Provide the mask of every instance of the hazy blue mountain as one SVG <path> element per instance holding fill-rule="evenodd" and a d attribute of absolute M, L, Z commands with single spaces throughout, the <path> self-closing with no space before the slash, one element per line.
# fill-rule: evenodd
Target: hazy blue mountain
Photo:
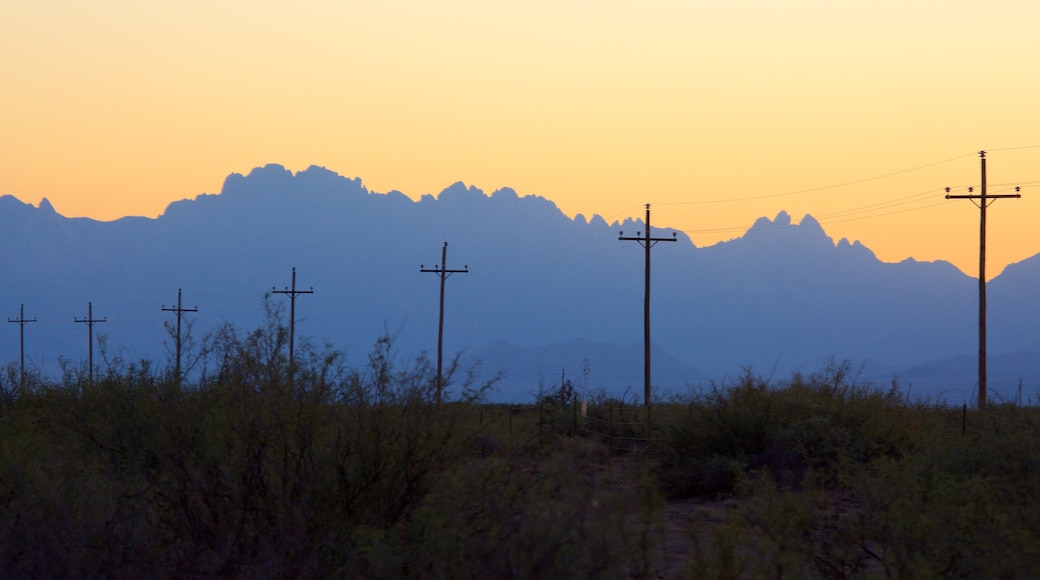
<path fill-rule="evenodd" d="M 62 217 L 46 200 L 36 208 L 9 196 L 0 197 L 0 308 L 15 318 L 20 303 L 40 321 L 26 326 L 27 357 L 34 366 L 54 375 L 61 355 L 76 364 L 86 358 L 87 329 L 72 319 L 85 317 L 91 300 L 95 317 L 108 317 L 95 331 L 106 335 L 109 353 L 165 360 L 163 321 L 174 321 L 160 306 L 172 306 L 181 287 L 198 336 L 226 321 L 247 329 L 260 322 L 264 293 L 287 286 L 295 266 L 298 286 L 315 290 L 297 299 L 297 335 L 346 350 L 350 361 L 362 362 L 371 344 L 386 331 L 395 334 L 401 356 L 436 351 L 438 276 L 418 271 L 439 264 L 443 242 L 448 241 L 448 268 L 469 267 L 447 281 L 445 351 L 485 358 L 484 371 L 507 366 L 518 380 L 530 382 L 532 369 L 540 369 L 549 385 L 565 366 L 568 376 L 579 377 L 583 358 L 591 359 L 593 381 L 607 387 L 642 386 L 641 349 L 631 370 L 630 346 L 641 344 L 644 252 L 638 244 L 618 241 L 618 231 L 641 232 L 641 221 L 608 224 L 600 216 L 568 218 L 549 200 L 502 189 L 488 195 L 461 182 L 414 202 L 400 192 L 373 193 L 361 183 L 316 166 L 295 174 L 275 164 L 226 179 L 221 193 L 172 203 L 158 219 L 126 218 L 110 222 Z M 795 223 L 783 213 L 756 221 L 742 237 L 699 249 L 681 231 L 676 242 L 653 248 L 653 340 L 662 353 L 655 362 L 655 382 L 679 384 L 738 374 L 745 366 L 763 374 L 817 370 L 832 356 L 870 362 L 873 377 L 976 351 L 977 282 L 946 262 L 882 263 L 859 242 L 833 241 L 810 215 Z M 995 354 L 1040 350 L 1040 311 L 1031 296 L 1040 279 L 1040 257 L 1010 266 L 990 284 L 990 349 Z M 0 360 L 17 360 L 17 325 L 10 323 L 6 339 L 0 340 Z M 1035 390 L 1040 380 L 1035 374 L 1021 377 Z M 655 222 L 667 223 L 667 210 L 655 210 Z M 288 309 L 288 299 L 277 294 L 270 299 Z M 673 230 L 655 227 L 654 235 L 667 235 Z"/>
<path fill-rule="evenodd" d="M 988 314 L 987 331 L 989 348 L 995 352 L 1012 352 L 1024 349 L 1040 350 L 1037 340 L 1040 329 L 1040 300 L 1037 295 L 1037 289 L 1040 289 L 1040 254 L 1022 261 L 1008 265 L 1002 273 L 987 284 L 987 294 Z"/>
<path fill-rule="evenodd" d="M 898 386 L 912 398 L 925 398 L 944 401 L 952 405 L 975 404 L 977 397 L 977 378 L 978 360 L 977 353 L 973 353 L 920 363 L 889 374 L 875 374 L 865 373 L 864 378 L 882 385 L 893 376 L 898 377 Z M 1019 401 L 1025 404 L 1039 404 L 1040 398 L 1040 351 L 1018 351 L 1009 353 L 990 354 L 987 358 L 987 377 L 988 399 L 992 401 Z"/>

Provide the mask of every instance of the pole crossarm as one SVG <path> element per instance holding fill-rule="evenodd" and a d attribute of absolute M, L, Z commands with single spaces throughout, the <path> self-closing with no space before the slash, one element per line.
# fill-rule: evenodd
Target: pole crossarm
<path fill-rule="evenodd" d="M 1014 194 L 989 194 L 985 196 L 985 200 L 993 200 L 1004 198 L 1021 198 L 1021 194 L 1018 193 Z M 984 197 L 981 195 L 954 195 L 948 194 L 944 197 L 947 199 L 963 199 L 980 200 Z M 1020 191 L 1020 187 L 1016 187 L 1016 192 Z M 990 201 L 987 206 L 992 204 L 992 201 Z M 949 191 L 950 187 L 945 189 Z M 973 188 L 969 188 L 971 191 Z"/>
<path fill-rule="evenodd" d="M 645 232 L 637 232 L 636 237 L 624 236 L 623 231 L 619 232 L 619 241 L 637 241 L 645 250 L 645 284 L 644 307 L 644 404 L 647 410 L 648 422 L 651 397 L 650 330 L 650 310 L 651 248 L 660 242 L 677 242 L 677 235 L 674 231 L 671 237 L 652 237 L 651 232 L 650 212 L 651 204 L 646 204 Z"/>
<path fill-rule="evenodd" d="M 998 199 L 1020 198 L 1020 187 L 1015 187 L 1015 194 L 1000 194 L 988 195 L 987 190 L 987 182 L 986 151 L 979 151 L 981 170 L 980 192 L 976 194 L 973 187 L 968 188 L 968 194 L 951 194 L 951 187 L 945 187 L 945 199 L 968 199 L 980 209 L 979 275 L 978 279 L 979 289 L 979 301 L 978 378 L 978 406 L 980 411 L 985 410 L 987 395 L 987 340 L 986 309 L 987 305 L 986 288 L 986 208 Z"/>
<path fill-rule="evenodd" d="M 24 319 L 24 303 L 20 307 L 20 313 L 18 319 L 8 318 L 8 323 L 18 323 L 23 326 L 28 323 L 36 322 L 38 321 L 36 317 L 34 317 L 31 319 Z"/>
<path fill-rule="evenodd" d="M 444 242 L 442 249 L 442 255 L 440 265 L 434 268 L 427 269 L 424 265 L 420 264 L 420 273 L 433 273 L 437 274 L 440 281 L 440 300 L 438 334 L 437 365 L 437 369 L 435 391 L 435 401 L 439 405 L 442 399 L 443 381 L 443 339 L 444 317 L 445 291 L 445 282 L 452 274 L 461 273 L 469 273 L 467 264 L 461 269 L 448 269 L 446 266 L 446 255 L 448 242 Z"/>
<path fill-rule="evenodd" d="M 176 333 L 175 342 L 176 364 L 175 369 L 176 379 L 179 383 L 181 372 L 181 325 L 182 315 L 187 312 L 198 312 L 197 307 L 187 308 L 182 308 L 182 290 L 178 288 L 177 307 L 166 307 L 162 304 L 161 311 L 168 312 L 174 312 L 177 320 Z"/>
<path fill-rule="evenodd" d="M 294 338 L 295 316 L 295 299 L 301 295 L 314 293 L 313 287 L 306 290 L 298 290 L 296 287 L 296 268 L 292 267 L 291 287 L 286 287 L 282 290 L 278 290 L 272 287 L 272 294 L 282 294 L 287 295 L 290 299 L 290 315 L 289 358 L 289 373 L 291 382 L 294 368 Z"/>

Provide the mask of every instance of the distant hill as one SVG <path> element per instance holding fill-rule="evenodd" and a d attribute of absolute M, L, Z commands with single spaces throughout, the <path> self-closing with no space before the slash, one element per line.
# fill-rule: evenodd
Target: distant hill
<path fill-rule="evenodd" d="M 401 357 L 436 349 L 438 279 L 418 269 L 439 263 L 442 245 L 448 241 L 448 267 L 469 267 L 447 281 L 445 348 L 484 359 L 484 367 L 501 367 L 519 381 L 557 380 L 561 369 L 577 378 L 583 357 L 592 361 L 592 380 L 614 390 L 641 383 L 641 357 L 621 353 L 642 342 L 643 250 L 636 244 L 618 242 L 618 230 L 641 231 L 640 220 L 609 224 L 599 216 L 567 218 L 550 200 L 505 189 L 488 194 L 460 182 L 415 202 L 399 192 L 371 193 L 359 179 L 348 179 L 316 166 L 295 174 L 275 164 L 226 179 L 222 192 L 175 202 L 158 219 L 126 218 L 110 222 L 63 217 L 45 200 L 37 208 L 9 196 L 0 197 L 0 307 L 14 318 L 21 303 L 40 321 L 26 326 L 27 358 L 47 374 L 57 374 L 59 356 L 75 363 L 86 358 L 86 329 L 72 319 L 85 316 L 89 300 L 96 316 L 109 318 L 94 330 L 106 335 L 109 357 L 166 359 L 164 323 L 173 317 L 160 309 L 173 303 L 181 287 L 198 335 L 226 322 L 249 328 L 260 321 L 264 293 L 288 285 L 292 266 L 297 268 L 299 286 L 315 289 L 297 300 L 297 335 L 346 350 L 350 361 L 361 362 L 378 335 L 393 333 Z M 831 239 L 810 215 L 795 222 L 784 211 L 773 218 L 760 218 L 741 237 L 700 249 L 679 231 L 678 242 L 653 249 L 653 341 L 661 353 L 655 362 L 655 377 L 675 385 L 734 375 L 747 366 L 766 375 L 817 370 L 831 356 L 869 362 L 881 375 L 976 352 L 977 283 L 947 262 L 884 263 L 859 242 Z M 990 283 L 990 347 L 993 355 L 1040 350 L 1039 304 L 1030 298 L 1040 279 L 1040 257 L 1014 264 Z M 12 324 L 0 345 L 0 360 L 17 360 L 17 326 Z M 1008 369 L 1036 391 L 1040 381 L 1031 362 Z M 668 223 L 667 211 L 655 211 L 655 222 Z M 655 227 L 654 235 L 669 235 L 674 230 Z M 288 306 L 283 296 L 272 296 L 272 303 Z"/>
<path fill-rule="evenodd" d="M 529 401 L 541 393 L 551 392 L 566 380 L 575 386 L 583 396 L 593 396 L 599 393 L 609 393 L 627 400 L 642 400 L 644 379 L 643 374 L 643 342 L 623 345 L 579 339 L 567 343 L 527 347 L 519 347 L 504 341 L 499 341 L 464 357 L 467 368 L 478 364 L 478 377 L 488 380 L 500 373 L 492 400 L 507 402 Z M 684 364 L 659 347 L 654 346 L 651 351 L 653 385 L 663 392 L 680 392 L 692 385 L 702 384 L 711 378 L 704 372 Z"/>
<path fill-rule="evenodd" d="M 944 401 L 952 405 L 973 404 L 977 401 L 977 353 L 924 362 L 886 374 L 867 374 L 864 378 L 880 385 L 895 377 L 900 388 L 914 398 L 925 398 L 936 401 Z M 1025 404 L 1040 404 L 1040 382 L 1036 381 L 1040 374 L 1040 352 L 1032 351 L 994 354 L 987 357 L 987 377 L 988 397 L 990 401 L 1010 401 Z"/>

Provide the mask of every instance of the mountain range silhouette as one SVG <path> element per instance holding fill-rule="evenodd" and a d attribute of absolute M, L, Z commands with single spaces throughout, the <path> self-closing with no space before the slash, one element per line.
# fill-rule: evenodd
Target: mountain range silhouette
<path fill-rule="evenodd" d="M 447 267 L 468 266 L 469 274 L 450 277 L 446 289 L 445 348 L 486 377 L 503 370 L 492 400 L 523 400 L 564 378 L 613 393 L 642 392 L 643 250 L 636 244 L 618 242 L 618 231 L 641 231 L 642 221 L 607 222 L 599 216 L 568 218 L 549 200 L 504 188 L 488 194 L 460 182 L 415 201 L 399 192 L 371 193 L 361 182 L 315 166 L 295 174 L 276 164 L 227 177 L 221 192 L 172 203 L 159 218 L 129 217 L 110 222 L 64 217 L 45 199 L 36 208 L 9 195 L 0 198 L 0 306 L 13 318 L 24 303 L 26 316 L 39 319 L 25 328 L 27 361 L 47 376 L 59 374 L 59 356 L 73 362 L 86 359 L 86 329 L 72 322 L 92 303 L 109 355 L 166 361 L 170 341 L 162 326 L 180 287 L 199 335 L 227 321 L 245 330 L 260 324 L 265 293 L 287 286 L 294 266 L 301 286 L 315 289 L 297 300 L 297 337 L 346 350 L 348 363 L 362 364 L 374 340 L 390 332 L 400 357 L 436 352 L 439 281 L 419 272 L 420 265 L 436 266 L 444 242 L 448 242 Z M 759 218 L 740 238 L 697 248 L 685 234 L 653 250 L 652 309 L 655 384 L 666 391 L 701 386 L 744 371 L 776 376 L 822 369 L 830 358 L 848 359 L 866 380 L 886 385 L 893 380 L 916 396 L 942 397 L 951 402 L 970 401 L 975 383 L 974 354 L 977 348 L 977 281 L 945 261 L 884 263 L 858 241 L 833 240 L 811 215 L 794 222 L 785 211 L 773 218 Z M 1039 254 L 1009 267 L 989 283 L 990 391 L 999 397 L 1015 397 L 1021 380 L 1026 396 L 1040 393 L 1040 306 L 1030 297 L 1040 282 Z M 18 360 L 17 326 L 0 339 L 0 361 Z M 656 211 L 654 222 L 667 223 L 667 211 Z M 654 236 L 669 236 L 675 230 L 655 227 Z M 276 294 L 271 303 L 289 305 Z"/>

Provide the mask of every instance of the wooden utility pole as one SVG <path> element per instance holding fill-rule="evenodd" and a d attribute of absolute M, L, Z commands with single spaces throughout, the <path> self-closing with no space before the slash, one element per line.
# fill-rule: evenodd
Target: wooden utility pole
<path fill-rule="evenodd" d="M 25 319 L 24 314 L 24 304 L 21 304 L 19 317 L 15 319 L 8 318 L 8 322 L 13 323 L 18 323 L 20 326 L 20 372 L 19 379 L 20 385 L 24 386 L 25 371 L 24 370 L 24 328 L 27 323 L 37 322 L 37 318 L 29 319 Z"/>
<path fill-rule="evenodd" d="M 438 267 L 431 269 L 426 269 L 423 264 L 420 267 L 420 272 L 425 273 L 436 273 L 440 279 L 440 299 L 437 356 L 437 370 L 435 390 L 435 400 L 438 405 L 442 402 L 442 390 L 444 385 L 442 361 L 443 361 L 443 339 L 444 317 L 445 283 L 447 278 L 456 273 L 468 273 L 468 264 L 461 269 L 446 269 L 446 254 L 448 243 L 444 242 L 442 249 L 442 256 L 441 263 Z"/>
<path fill-rule="evenodd" d="M 676 235 L 674 231 L 671 238 L 655 238 L 651 236 L 650 213 L 650 203 L 646 204 L 645 235 L 640 232 L 634 237 L 624 237 L 623 232 L 619 232 L 619 240 L 628 241 L 635 241 L 645 248 L 645 281 L 644 304 L 644 402 L 649 422 L 649 417 L 651 398 L 651 348 L 650 315 L 651 248 L 659 242 L 676 242 Z"/>
<path fill-rule="evenodd" d="M 987 394 L 986 309 L 986 270 L 985 265 L 986 243 L 986 208 L 997 199 L 1006 198 L 1020 198 L 1020 188 L 1016 186 L 1014 194 L 991 195 L 987 194 L 986 151 L 980 151 L 981 169 L 981 178 L 980 193 L 976 195 L 973 188 L 969 187 L 967 195 L 950 195 L 951 188 L 946 188 L 946 199 L 969 199 L 980 208 L 980 250 L 978 283 L 979 287 L 979 329 L 978 352 L 978 407 L 980 411 L 985 410 Z"/>
<path fill-rule="evenodd" d="M 289 355 L 289 377 L 291 383 L 294 370 L 294 337 L 295 315 L 295 299 L 300 295 L 314 293 L 313 288 L 306 290 L 296 290 L 296 268 L 292 267 L 292 274 L 291 287 L 287 287 L 283 290 L 278 290 L 272 287 L 272 293 L 289 295 L 290 300 Z"/>
<path fill-rule="evenodd" d="M 182 315 L 186 312 L 197 312 L 197 306 L 189 309 L 182 308 L 182 291 L 178 288 L 178 298 L 176 307 L 168 307 L 162 306 L 161 310 L 167 312 L 174 312 L 177 320 L 175 342 L 175 354 L 176 358 L 175 367 L 175 381 L 180 385 L 181 377 L 181 327 Z"/>
<path fill-rule="evenodd" d="M 88 302 L 88 317 L 81 319 L 74 319 L 74 323 L 86 323 L 88 328 L 88 370 L 89 382 L 92 383 L 94 378 L 93 367 L 93 325 L 96 323 L 100 323 L 107 322 L 107 318 L 97 319 L 93 319 L 92 308 L 92 302 Z"/>

